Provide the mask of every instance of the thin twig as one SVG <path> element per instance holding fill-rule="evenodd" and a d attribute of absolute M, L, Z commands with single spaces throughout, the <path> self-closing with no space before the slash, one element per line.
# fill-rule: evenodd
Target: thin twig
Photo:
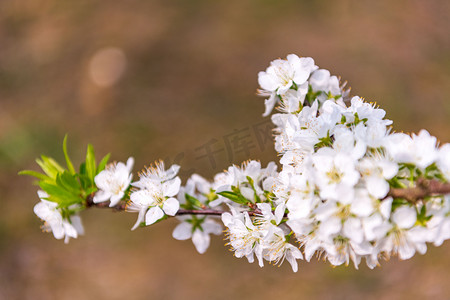
<path fill-rule="evenodd" d="M 418 179 L 416 187 L 402 188 L 391 188 L 388 194 L 388 197 L 398 198 L 402 198 L 412 203 L 415 203 L 420 200 L 424 200 L 426 197 L 431 196 L 443 195 L 450 194 L 450 182 L 444 183 L 438 180 L 434 180 Z"/>

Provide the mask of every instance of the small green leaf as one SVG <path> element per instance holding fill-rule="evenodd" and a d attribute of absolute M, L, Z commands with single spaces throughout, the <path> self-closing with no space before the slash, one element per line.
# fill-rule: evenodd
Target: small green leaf
<path fill-rule="evenodd" d="M 46 175 L 53 179 L 56 179 L 56 175 L 57 175 L 59 171 L 53 165 L 48 162 L 48 158 L 47 158 L 44 156 L 42 156 L 42 160 L 40 159 L 36 159 L 36 163 L 39 165 Z M 44 157 L 46 158 L 44 161 Z"/>
<path fill-rule="evenodd" d="M 249 201 L 241 195 L 234 192 L 227 191 L 223 191 L 218 193 L 217 194 L 229 199 L 232 201 L 237 203 L 240 204 L 246 205 Z"/>
<path fill-rule="evenodd" d="M 247 179 L 249 183 L 252 187 L 253 189 L 254 187 L 254 181 L 250 176 L 246 176 Z"/>
<path fill-rule="evenodd" d="M 96 174 L 97 174 L 104 170 L 107 164 L 110 157 L 110 154 L 109 153 L 103 157 L 103 158 L 100 162 L 97 168 L 97 170 Z"/>
<path fill-rule="evenodd" d="M 88 144 L 86 158 L 86 173 L 89 179 L 91 184 L 94 185 L 94 179 L 96 175 L 96 168 L 95 155 L 93 147 L 91 144 Z"/>
<path fill-rule="evenodd" d="M 394 198 L 392 204 L 391 211 L 396 211 L 394 210 L 401 206 L 406 205 L 410 204 L 409 203 L 407 200 L 400 198 Z"/>
<path fill-rule="evenodd" d="M 86 190 L 92 186 L 91 182 L 86 172 L 86 164 L 84 161 L 80 166 L 80 171 L 78 175 L 79 178 L 83 189 Z"/>
<path fill-rule="evenodd" d="M 196 198 L 186 193 L 185 192 L 185 196 L 188 206 L 189 206 L 193 208 L 202 208 L 202 203 Z"/>
<path fill-rule="evenodd" d="M 428 221 L 433 217 L 431 215 L 426 217 L 427 212 L 426 210 L 426 206 L 424 205 L 423 205 L 420 211 L 417 215 L 417 217 L 416 224 L 422 226 L 426 226 Z"/>
<path fill-rule="evenodd" d="M 264 195 L 265 196 L 267 200 L 271 201 L 271 199 L 275 198 L 275 194 L 272 192 L 268 191 L 264 190 L 266 191 L 263 191 Z"/>
<path fill-rule="evenodd" d="M 90 195 L 91 194 L 97 191 L 98 189 L 98 188 L 94 186 L 95 187 L 91 187 L 87 189 L 86 190 L 86 194 Z"/>
<path fill-rule="evenodd" d="M 50 167 L 54 169 L 58 172 L 63 172 L 64 170 L 64 168 L 52 158 L 48 157 L 44 155 L 41 156 L 41 157 L 45 164 L 46 164 Z"/>
<path fill-rule="evenodd" d="M 255 200 L 254 198 L 255 203 L 257 203 L 261 202 L 261 201 L 260 197 L 259 197 L 254 184 L 254 180 L 249 176 L 246 176 L 247 179 L 250 185 L 254 192 L 254 196 Z"/>
<path fill-rule="evenodd" d="M 60 207 L 67 207 L 74 204 L 80 203 L 84 200 L 80 197 L 68 191 L 62 187 L 57 185 L 51 184 L 44 182 L 40 181 L 39 185 L 43 191 L 44 190 L 49 196 L 48 200 L 51 201 L 58 203 Z"/>
<path fill-rule="evenodd" d="M 218 197 L 214 190 L 212 189 L 209 190 L 211 191 L 207 194 L 204 195 L 207 197 L 207 203 L 211 202 L 212 201 L 217 199 Z"/>
<path fill-rule="evenodd" d="M 57 175 L 56 181 L 57 185 L 58 185 L 71 192 L 76 195 L 77 195 L 81 194 L 81 190 L 80 192 L 81 187 L 80 183 L 76 180 L 76 178 L 67 171 L 64 171 L 64 172 Z"/>
<path fill-rule="evenodd" d="M 406 185 L 399 180 L 399 178 L 395 177 L 391 178 L 393 179 L 388 180 L 390 186 L 394 188 L 406 188 Z"/>
<path fill-rule="evenodd" d="M 65 158 L 67 166 L 68 169 L 71 174 L 75 174 L 76 172 L 72 163 L 69 157 L 67 150 L 67 138 L 68 138 L 67 134 L 66 134 L 63 141 L 63 151 Z"/>
<path fill-rule="evenodd" d="M 236 199 L 238 199 L 238 197 L 236 193 L 228 191 L 224 191 L 222 192 L 218 192 L 217 194 L 229 199 L 233 201 Z"/>
<path fill-rule="evenodd" d="M 86 163 L 84 162 L 80 164 L 80 172 L 79 170 L 80 175 L 86 175 Z"/>
<path fill-rule="evenodd" d="M 18 175 L 26 175 L 36 177 L 36 178 L 44 181 L 48 180 L 52 180 L 51 178 L 41 173 L 35 171 L 29 170 L 23 170 L 18 173 Z"/>

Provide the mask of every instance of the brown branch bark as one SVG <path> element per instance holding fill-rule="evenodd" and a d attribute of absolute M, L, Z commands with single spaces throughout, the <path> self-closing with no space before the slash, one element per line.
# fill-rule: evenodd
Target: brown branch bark
<path fill-rule="evenodd" d="M 444 183 L 437 180 L 433 180 L 419 179 L 415 187 L 405 188 L 391 188 L 387 196 L 390 196 L 394 198 L 401 198 L 405 199 L 410 202 L 415 203 L 420 200 L 424 200 L 424 198 L 428 196 L 432 196 L 450 194 L 450 182 Z"/>

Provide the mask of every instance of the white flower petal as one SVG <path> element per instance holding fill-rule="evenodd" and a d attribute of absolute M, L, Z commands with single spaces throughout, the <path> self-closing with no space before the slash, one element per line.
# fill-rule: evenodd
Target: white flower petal
<path fill-rule="evenodd" d="M 163 209 L 166 214 L 172 216 L 174 216 L 177 212 L 179 209 L 180 205 L 177 199 L 173 198 L 168 198 L 170 199 L 165 200 L 163 205 Z"/>
<path fill-rule="evenodd" d="M 53 224 L 49 222 L 50 228 L 51 226 L 51 232 L 52 230 L 53 234 L 56 239 L 61 239 L 65 236 L 65 232 L 62 223 L 57 224 Z"/>
<path fill-rule="evenodd" d="M 265 117 L 269 115 L 272 111 L 277 101 L 277 97 L 275 93 L 272 93 L 269 98 L 265 100 L 264 105 L 265 103 L 265 111 L 262 116 Z"/>
<path fill-rule="evenodd" d="M 154 223 L 160 219 L 164 216 L 164 212 L 158 206 L 154 206 L 149 209 L 145 216 L 145 219 L 146 225 L 150 225 Z"/>
<path fill-rule="evenodd" d="M 369 193 L 373 196 L 379 199 L 383 199 L 387 194 L 389 191 L 389 183 L 385 180 L 382 178 L 374 176 L 371 176 L 366 178 L 366 187 Z"/>
<path fill-rule="evenodd" d="M 205 253 L 210 243 L 210 236 L 204 232 L 198 229 L 196 229 L 193 234 L 192 237 L 193 244 L 194 244 L 198 252 L 201 254 Z"/>
<path fill-rule="evenodd" d="M 417 214 L 415 208 L 411 207 L 404 206 L 397 208 L 394 212 L 392 216 L 393 221 L 397 224 L 398 227 L 404 229 L 411 228 L 415 223 L 417 219 Z"/>
<path fill-rule="evenodd" d="M 201 226 L 202 226 L 203 231 L 208 234 L 211 234 L 218 235 L 222 234 L 222 226 L 216 222 L 210 219 L 206 219 Z"/>
<path fill-rule="evenodd" d="M 107 191 L 100 190 L 98 191 L 97 191 L 93 199 L 94 204 L 95 203 L 98 203 L 103 202 L 109 200 L 112 195 L 111 193 Z"/>
<path fill-rule="evenodd" d="M 73 226 L 76 230 L 79 235 L 83 235 L 84 233 L 84 228 L 82 224 L 81 219 L 78 215 L 73 215 L 75 216 L 71 216 L 70 220 L 71 220 Z"/>
<path fill-rule="evenodd" d="M 176 226 L 172 234 L 173 238 L 177 239 L 178 240 L 186 240 L 191 238 L 192 236 L 192 226 L 191 224 L 186 222 L 182 222 Z"/>
<path fill-rule="evenodd" d="M 283 202 L 277 206 L 275 210 L 275 216 L 276 224 L 279 224 L 283 218 L 285 213 L 286 207 L 285 203 Z"/>
<path fill-rule="evenodd" d="M 392 205 L 393 199 L 392 197 L 389 197 L 381 201 L 381 203 L 379 207 L 379 210 L 382 215 L 385 219 L 389 219 L 391 212 Z"/>
<path fill-rule="evenodd" d="M 398 247 L 398 253 L 399 259 L 404 260 L 410 259 L 415 253 L 415 248 L 407 242 Z"/>
<path fill-rule="evenodd" d="M 148 207 L 141 207 L 139 211 L 138 217 L 136 222 L 132 228 L 131 230 L 134 230 L 139 227 L 142 222 L 144 221 L 145 217 Z"/>
<path fill-rule="evenodd" d="M 130 171 L 131 173 L 134 163 L 134 159 L 133 157 L 129 157 L 126 163 L 126 167 L 129 173 Z"/>
<path fill-rule="evenodd" d="M 168 197 L 172 197 L 176 195 L 179 192 L 181 184 L 181 179 L 178 177 L 163 183 L 162 187 L 163 189 L 163 195 Z"/>
<path fill-rule="evenodd" d="M 116 195 L 113 195 L 110 200 L 110 204 L 109 207 L 113 207 L 117 205 L 123 197 L 124 196 L 124 192 L 121 192 Z"/>

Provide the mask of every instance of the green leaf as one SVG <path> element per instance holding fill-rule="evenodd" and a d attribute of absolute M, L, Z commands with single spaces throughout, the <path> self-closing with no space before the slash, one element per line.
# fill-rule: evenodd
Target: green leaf
<path fill-rule="evenodd" d="M 432 215 L 428 216 L 426 216 L 427 212 L 426 210 L 426 206 L 424 205 L 423 205 L 420 211 L 417 215 L 417 217 L 416 224 L 422 226 L 426 226 L 428 221 L 432 218 Z"/>
<path fill-rule="evenodd" d="M 78 175 L 79 178 L 83 189 L 86 190 L 92 186 L 91 182 L 86 172 L 86 164 L 84 161 L 80 166 L 80 171 Z"/>
<path fill-rule="evenodd" d="M 60 186 L 40 181 L 39 185 L 43 191 L 44 190 L 49 196 L 48 200 L 51 201 L 58 203 L 60 207 L 67 207 L 74 204 L 80 203 L 84 200 L 80 197 L 68 191 L 62 187 Z"/>
<path fill-rule="evenodd" d="M 249 201 L 241 195 L 234 192 L 227 191 L 223 191 L 218 193 L 217 194 L 229 199 L 232 201 L 237 203 L 240 204 L 246 205 Z"/>
<path fill-rule="evenodd" d="M 63 171 L 62 167 L 59 166 L 54 160 L 42 155 L 41 158 L 43 159 L 36 159 L 37 164 L 39 165 L 46 175 L 53 179 L 56 179 L 56 176 L 58 173 Z"/>
<path fill-rule="evenodd" d="M 254 188 L 254 181 L 250 176 L 246 176 L 247 179 L 252 188 Z"/>
<path fill-rule="evenodd" d="M 205 194 L 205 195 L 207 198 L 207 203 L 211 202 L 212 201 L 217 199 L 218 197 L 214 190 L 212 189 L 211 188 L 208 194 Z"/>
<path fill-rule="evenodd" d="M 18 175 L 26 175 L 36 177 L 36 178 L 44 181 L 51 180 L 52 180 L 51 178 L 41 173 L 35 171 L 29 170 L 23 170 L 18 173 Z"/>
<path fill-rule="evenodd" d="M 80 175 L 86 175 L 86 163 L 84 162 L 80 164 L 80 172 L 79 170 Z"/>
<path fill-rule="evenodd" d="M 189 206 L 193 208 L 202 208 L 203 205 L 202 204 L 198 199 L 186 193 L 185 192 L 185 196 L 188 206 Z"/>
<path fill-rule="evenodd" d="M 97 174 L 104 170 L 107 164 L 110 157 L 110 153 L 109 153 L 103 157 L 103 158 L 100 162 L 97 168 L 97 170 L 96 174 Z"/>
<path fill-rule="evenodd" d="M 88 196 L 89 195 L 97 191 L 98 189 L 98 188 L 94 186 L 92 187 L 91 187 L 85 190 L 85 192 Z"/>
<path fill-rule="evenodd" d="M 95 155 L 93 147 L 91 144 L 88 144 L 86 158 L 86 173 L 89 179 L 91 184 L 94 185 L 94 179 L 96 175 L 96 168 Z"/>
<path fill-rule="evenodd" d="M 264 191 L 263 193 L 267 200 L 271 201 L 273 201 L 271 200 L 275 198 L 275 194 L 272 192 L 268 191 Z"/>
<path fill-rule="evenodd" d="M 63 172 L 64 170 L 64 168 L 52 158 L 48 157 L 44 155 L 41 155 L 41 157 L 45 164 L 46 164 L 50 167 L 54 169 L 58 172 Z"/>
<path fill-rule="evenodd" d="M 63 151 L 65 158 L 67 166 L 68 169 L 71 174 L 75 174 L 76 172 L 72 163 L 69 157 L 67 150 L 67 141 L 68 135 L 66 134 L 63 141 Z"/>
<path fill-rule="evenodd" d="M 399 180 L 399 178 L 395 177 L 391 178 L 393 179 L 388 180 L 390 186 L 394 188 L 406 188 L 406 185 Z"/>
<path fill-rule="evenodd" d="M 254 201 L 257 203 L 262 201 L 261 200 L 260 197 L 259 197 L 254 184 L 254 180 L 249 176 L 246 176 L 247 179 L 250 185 L 254 192 L 254 199 L 255 197 Z"/>
<path fill-rule="evenodd" d="M 60 186 L 65 189 L 76 195 L 80 195 L 81 193 L 81 187 L 80 183 L 76 180 L 76 178 L 67 171 L 64 171 L 64 172 L 57 175 L 56 182 L 58 186 Z"/>
<path fill-rule="evenodd" d="M 400 198 L 394 198 L 392 204 L 391 211 L 396 211 L 394 210 L 401 206 L 406 205 L 410 204 L 409 203 L 407 200 Z"/>

